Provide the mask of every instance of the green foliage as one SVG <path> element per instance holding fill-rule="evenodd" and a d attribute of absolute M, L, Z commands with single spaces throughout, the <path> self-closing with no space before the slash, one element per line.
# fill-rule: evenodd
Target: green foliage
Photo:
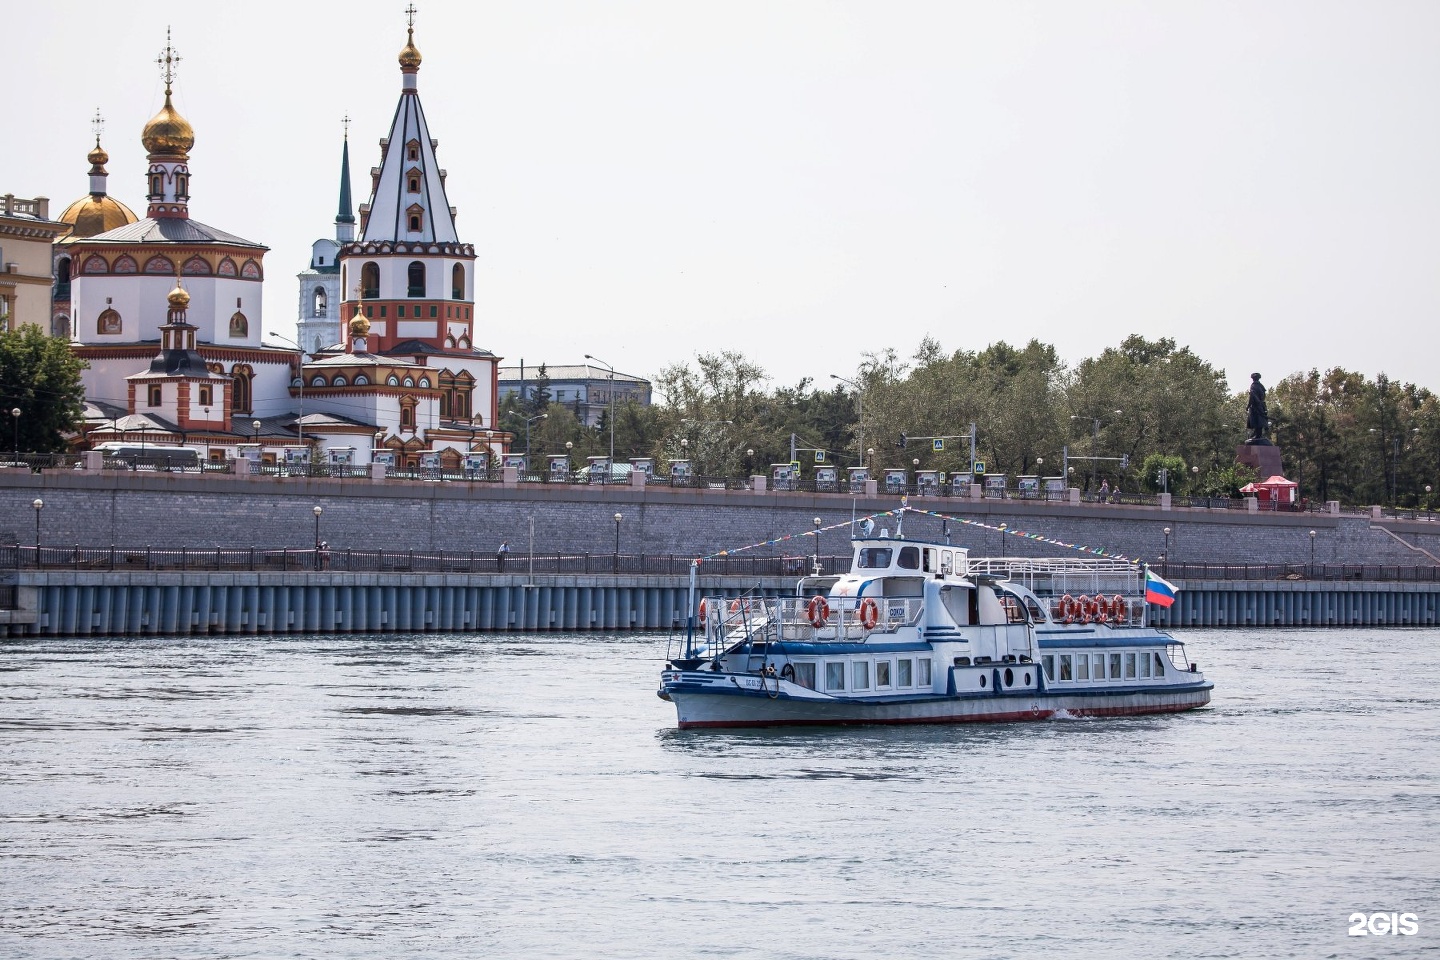
<path fill-rule="evenodd" d="M 36 326 L 26 324 L 15 330 L 0 331 L 0 406 L 11 421 L 5 434 L 0 434 L 0 441 L 8 447 L 15 443 L 14 429 L 18 426 L 18 444 L 23 452 L 61 452 L 68 448 L 67 437 L 75 432 L 83 414 L 83 391 L 80 374 L 88 365 L 75 356 L 64 339 L 47 336 Z M 9 417 L 9 411 L 16 408 L 22 412 L 18 418 Z"/>
<path fill-rule="evenodd" d="M 1143 490 L 1154 493 L 1167 489 L 1172 493 L 1178 493 L 1192 485 L 1192 479 L 1185 461 L 1177 456 L 1155 453 L 1145 456 L 1140 471 L 1139 482 Z M 1161 469 L 1168 471 L 1168 483 L 1161 483 Z"/>

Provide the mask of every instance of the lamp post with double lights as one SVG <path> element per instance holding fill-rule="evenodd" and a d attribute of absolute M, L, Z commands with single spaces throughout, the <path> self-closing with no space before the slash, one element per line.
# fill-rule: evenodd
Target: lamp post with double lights
<path fill-rule="evenodd" d="M 831 378 L 848 385 L 855 389 L 857 396 L 857 454 L 861 459 L 861 465 L 864 465 L 863 454 L 865 447 L 863 441 L 863 388 L 856 382 L 834 374 L 830 374 Z"/>
<path fill-rule="evenodd" d="M 614 367 L 594 355 L 586 354 L 585 359 L 594 361 L 607 368 L 609 383 L 608 408 L 608 416 L 610 427 L 610 441 L 609 456 L 613 477 L 615 424 L 614 420 Z"/>
<path fill-rule="evenodd" d="M 528 473 L 532 468 L 530 459 L 531 455 L 531 426 L 533 422 L 548 419 L 548 413 L 543 413 L 534 417 L 528 418 L 525 423 L 526 433 L 526 467 Z"/>
<path fill-rule="evenodd" d="M 1098 460 L 1099 450 L 1098 437 L 1101 421 L 1099 417 L 1086 417 L 1079 415 L 1070 415 L 1071 420 L 1077 420 L 1092 419 L 1092 447 L 1090 456 L 1092 465 L 1091 489 L 1093 490 L 1097 487 L 1098 473 Z M 1114 415 L 1120 415 L 1124 412 L 1119 409 L 1112 410 Z"/>

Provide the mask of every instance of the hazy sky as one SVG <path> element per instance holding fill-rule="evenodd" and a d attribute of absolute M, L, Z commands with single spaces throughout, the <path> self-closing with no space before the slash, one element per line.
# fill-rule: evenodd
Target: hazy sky
<path fill-rule="evenodd" d="M 1432 2 L 734 2 L 417 2 L 416 43 L 425 58 L 418 83 L 463 238 L 478 248 L 477 342 L 513 363 L 575 363 L 592 352 L 626 372 L 647 376 L 705 350 L 740 349 L 782 383 L 853 374 L 864 353 L 892 347 L 906 357 L 927 333 L 951 350 L 1041 338 L 1073 363 L 1133 334 L 1173 337 L 1225 371 L 1236 390 L 1258 369 L 1270 384 L 1300 368 L 1340 366 L 1438 388 L 1435 322 L 1440 301 L 1440 4 Z M 164 99 L 155 60 L 169 25 L 182 58 L 176 104 L 194 126 L 191 213 L 198 220 L 268 246 L 264 327 L 294 337 L 298 282 L 312 239 L 333 233 L 343 115 L 349 114 L 356 202 L 362 201 L 399 93 L 404 2 L 71 3 L 7 7 L 0 192 L 50 196 L 58 209 L 86 192 L 91 115 L 103 111 L 112 193 L 144 215 L 142 127 Z"/>

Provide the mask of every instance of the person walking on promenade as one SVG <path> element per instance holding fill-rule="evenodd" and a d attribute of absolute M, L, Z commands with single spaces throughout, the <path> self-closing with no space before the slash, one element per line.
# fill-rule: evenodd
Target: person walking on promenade
<path fill-rule="evenodd" d="M 1099 502 L 1104 503 L 1108 502 L 1110 494 L 1110 489 L 1108 479 L 1103 480 L 1098 490 L 1098 494 Z"/>
<path fill-rule="evenodd" d="M 508 541 L 503 539 L 496 552 L 497 570 L 503 570 L 504 564 L 509 552 Z"/>

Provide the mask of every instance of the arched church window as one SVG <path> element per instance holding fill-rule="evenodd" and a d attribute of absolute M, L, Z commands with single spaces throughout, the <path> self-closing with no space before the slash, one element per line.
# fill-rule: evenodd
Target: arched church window
<path fill-rule="evenodd" d="M 362 298 L 369 299 L 379 298 L 379 268 L 377 263 L 370 261 L 363 265 L 361 271 L 361 278 Z"/>
<path fill-rule="evenodd" d="M 428 377 L 422 377 L 419 382 L 419 385 L 421 388 L 428 389 L 431 387 L 431 383 Z"/>
<path fill-rule="evenodd" d="M 345 386 L 348 382 L 347 378 L 343 375 L 336 375 L 332 384 L 334 386 Z"/>
<path fill-rule="evenodd" d="M 237 311 L 232 316 L 230 320 L 230 336 L 235 337 L 248 337 L 248 320 L 242 312 Z"/>
<path fill-rule="evenodd" d="M 176 174 L 176 194 L 178 199 L 188 199 L 188 176 L 184 174 Z"/>
<path fill-rule="evenodd" d="M 162 174 L 156 173 L 152 173 L 150 177 L 150 195 L 153 197 L 160 197 L 163 193 L 163 178 Z"/>
<path fill-rule="evenodd" d="M 356 375 L 354 383 L 358 386 L 368 385 L 369 381 L 367 376 L 363 374 Z"/>
<path fill-rule="evenodd" d="M 419 160 L 420 156 L 420 143 L 416 140 L 412 140 L 407 143 L 406 149 L 407 151 L 407 159 L 413 161 Z"/>
<path fill-rule="evenodd" d="M 387 378 L 387 385 L 394 386 L 398 386 L 399 382 L 398 377 L 392 375 Z"/>
<path fill-rule="evenodd" d="M 327 302 L 326 291 L 322 287 L 317 287 L 314 292 L 313 305 L 313 317 L 325 317 L 327 314 Z"/>
<path fill-rule="evenodd" d="M 60 300 L 68 300 L 70 296 L 71 270 L 72 264 L 70 257 L 62 257 L 57 261 L 56 270 L 55 299 Z"/>
<path fill-rule="evenodd" d="M 232 393 L 232 415 L 249 415 L 252 410 L 252 389 L 254 373 L 252 368 L 247 364 L 238 364 L 231 368 L 231 375 L 234 381 Z"/>
<path fill-rule="evenodd" d="M 424 208 L 418 204 L 414 204 L 409 207 L 406 212 L 408 221 L 408 229 L 412 232 L 421 232 L 424 228 Z"/>
<path fill-rule="evenodd" d="M 411 387 L 415 386 L 413 377 L 407 376 L 404 380 L 404 386 Z"/>
<path fill-rule="evenodd" d="M 54 326 L 54 336 L 67 340 L 70 340 L 70 320 L 68 316 L 60 315 L 55 319 Z"/>
<path fill-rule="evenodd" d="M 116 335 L 122 333 L 123 323 L 120 314 L 111 308 L 107 308 L 97 317 L 97 334 L 104 335 Z"/>
<path fill-rule="evenodd" d="M 109 266 L 104 257 L 97 255 L 92 255 L 86 259 L 83 269 L 84 274 L 104 274 L 109 270 Z"/>
<path fill-rule="evenodd" d="M 212 271 L 209 263 L 200 256 L 193 256 L 184 263 L 182 270 L 185 275 L 210 275 Z"/>
<path fill-rule="evenodd" d="M 326 386 L 326 379 L 322 376 L 318 375 L 313 377 L 310 385 L 313 387 L 322 387 Z"/>
<path fill-rule="evenodd" d="M 414 261 L 409 264 L 407 273 L 408 277 L 408 285 L 407 296 L 412 297 L 425 297 L 426 281 L 424 262 Z"/>
<path fill-rule="evenodd" d="M 314 339 L 314 344 L 312 353 L 318 353 L 322 350 L 323 346 L 321 337 L 317 335 Z"/>
<path fill-rule="evenodd" d="M 175 272 L 174 264 L 165 257 L 155 256 L 146 262 L 144 269 L 144 273 L 148 275 L 173 275 Z"/>
<path fill-rule="evenodd" d="M 113 272 L 117 274 L 124 274 L 128 275 L 137 273 L 138 269 L 138 265 L 134 258 L 128 255 L 122 255 L 114 261 Z"/>
<path fill-rule="evenodd" d="M 459 300 L 464 300 L 465 282 L 465 276 L 463 264 L 454 264 L 452 271 L 452 299 Z"/>

